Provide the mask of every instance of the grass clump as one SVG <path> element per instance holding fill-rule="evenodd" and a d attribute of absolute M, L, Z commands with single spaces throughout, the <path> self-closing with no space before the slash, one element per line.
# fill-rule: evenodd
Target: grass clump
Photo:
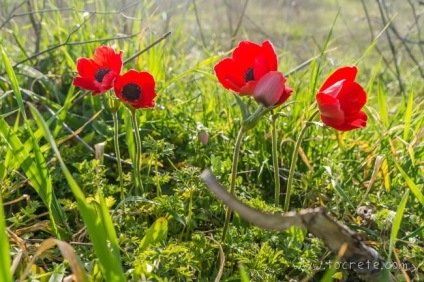
<path fill-rule="evenodd" d="M 63 278 L 72 274 L 70 259 L 57 249 L 45 250 L 33 265 L 31 261 L 43 240 L 54 237 L 68 242 L 83 267 L 80 279 L 115 281 L 182 281 L 189 280 L 209 281 L 219 277 L 225 281 L 240 281 L 247 275 L 251 281 L 283 281 L 308 277 L 318 282 L 325 274 L 335 256 L 329 255 L 324 245 L 305 230 L 294 228 L 282 233 L 260 230 L 233 213 L 226 237 L 222 238 L 226 209 L 209 191 L 199 177 L 203 168 L 209 167 L 226 187 L 230 187 L 234 144 L 243 121 L 242 112 L 233 94 L 221 87 L 213 71 L 214 65 L 230 51 L 228 35 L 223 31 L 222 39 L 206 24 L 192 31 L 183 21 L 183 16 L 195 21 L 193 3 L 178 4 L 173 15 L 170 10 L 153 13 L 155 7 L 148 1 L 140 1 L 116 8 L 106 1 L 63 3 L 51 0 L 22 7 L 6 0 L 1 14 L 0 43 L 3 53 L 0 75 L 0 190 L 0 229 L 5 229 L 7 236 L 0 236 L 1 253 L 0 269 L 10 269 L 12 259 L 16 261 L 11 271 L 0 271 L 0 281 L 11 281 L 24 277 L 25 269 L 30 269 L 28 279 L 47 281 L 56 277 Z M 310 107 L 321 84 L 339 65 L 351 65 L 360 57 L 357 81 L 363 85 L 369 97 L 364 111 L 368 116 L 367 128 L 342 133 L 325 126 L 316 118 L 305 133 L 295 165 L 290 202 L 290 210 L 324 206 L 333 217 L 356 231 L 388 261 L 400 263 L 404 269 L 394 268 L 390 271 L 400 280 L 410 277 L 418 281 L 424 277 L 423 225 L 424 145 L 422 141 L 424 121 L 422 92 L 424 88 L 409 62 L 400 63 L 405 90 L 401 93 L 396 77 L 382 66 L 380 55 L 365 42 L 358 52 L 345 57 L 331 47 L 340 45 L 341 27 L 337 20 L 325 54 L 289 76 L 286 83 L 295 90 L 287 103 L 276 109 L 279 171 L 283 200 L 289 176 L 293 150 L 303 125 L 314 112 Z M 145 193 L 135 192 L 132 164 L 137 156 L 130 112 L 122 105 L 118 110 L 118 133 L 123 173 L 119 176 L 114 143 L 114 123 L 107 96 L 94 96 L 72 85 L 78 58 L 91 56 L 97 47 L 105 44 L 123 52 L 127 59 L 169 31 L 173 34 L 123 66 L 124 70 L 135 69 L 149 71 L 156 79 L 156 106 L 137 115 L 142 148 L 140 160 L 140 177 Z M 272 122 L 264 117 L 242 137 L 234 194 L 251 206 L 267 212 L 282 212 L 283 206 L 275 206 L 274 174 L 272 156 Z M 288 72 L 307 59 L 324 52 L 314 46 L 309 58 L 299 57 L 294 48 L 276 43 L 281 68 Z M 239 33 L 233 31 L 237 39 L 263 40 L 243 24 Z M 298 25 L 290 38 L 297 47 L 309 29 Z M 96 159 L 94 145 L 104 142 L 104 158 Z M 365 205 L 371 214 L 369 218 L 360 218 L 357 209 Z M 340 268 L 337 278 L 355 277 L 354 273 Z M 241 97 L 251 113 L 256 109 L 253 100 Z M 324 46 L 325 37 L 320 37 L 318 46 Z M 199 13 L 206 8 L 197 3 Z M 344 18 L 346 10 L 342 10 L 338 17 Z M 206 47 L 198 33 L 203 32 Z"/>

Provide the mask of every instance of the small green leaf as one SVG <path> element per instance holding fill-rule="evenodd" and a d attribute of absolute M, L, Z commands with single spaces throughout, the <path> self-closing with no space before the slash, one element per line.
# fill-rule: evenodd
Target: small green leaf
<path fill-rule="evenodd" d="M 240 278 L 242 282 L 250 282 L 250 280 L 246 270 L 244 266 L 242 265 L 244 264 L 239 263 L 239 266 Z"/>
<path fill-rule="evenodd" d="M 233 93 L 237 103 L 240 109 L 242 116 L 243 120 L 246 120 L 249 116 L 248 108 L 246 103 L 237 95 L 239 94 Z"/>
<path fill-rule="evenodd" d="M 381 81 L 378 85 L 377 89 L 378 99 L 379 112 L 380 118 L 382 122 L 386 129 L 389 128 L 390 123 L 389 120 L 387 108 L 387 103 L 386 105 L 387 98 L 385 93 L 385 89 L 384 89 L 382 84 Z"/>
<path fill-rule="evenodd" d="M 420 204 L 424 206 L 424 196 L 418 187 L 408 175 L 401 167 L 396 161 L 395 164 L 398 170 L 401 174 L 407 184 L 419 202 Z"/>
<path fill-rule="evenodd" d="M 6 229 L 5 216 L 3 208 L 2 196 L 0 191 L 0 249 L 2 250 L 0 253 L 0 281 L 8 282 L 12 282 L 12 278 L 10 270 L 11 264 L 9 248 L 8 240 L 8 236 L 7 236 L 5 231 Z"/>
<path fill-rule="evenodd" d="M 325 170 L 327 171 L 331 178 L 331 183 L 332 185 L 336 190 L 354 210 L 356 209 L 355 206 L 350 200 L 346 194 L 341 187 L 340 184 L 337 183 L 333 177 L 331 168 L 328 166 L 324 166 Z"/>
<path fill-rule="evenodd" d="M 139 252 L 143 252 L 145 250 L 150 246 L 158 243 L 166 238 L 168 231 L 168 223 L 166 219 L 167 218 L 160 217 L 162 218 L 157 219 L 147 231 L 140 244 L 138 250 Z"/>
<path fill-rule="evenodd" d="M 408 200 L 409 194 L 409 190 L 407 190 L 405 194 L 402 198 L 398 207 L 394 221 L 392 227 L 390 239 L 390 243 L 389 254 L 390 254 L 394 247 L 395 243 L 400 227 L 405 209 Z"/>
<path fill-rule="evenodd" d="M 410 133 L 410 128 L 412 117 L 413 108 L 414 104 L 414 94 L 413 89 L 415 88 L 412 88 L 410 93 L 407 105 L 405 112 L 404 123 L 405 128 L 404 129 L 403 138 L 406 142 Z"/>

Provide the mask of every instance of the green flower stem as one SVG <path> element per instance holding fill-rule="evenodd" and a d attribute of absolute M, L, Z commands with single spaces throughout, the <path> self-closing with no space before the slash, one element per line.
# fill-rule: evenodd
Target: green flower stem
<path fill-rule="evenodd" d="M 239 131 L 237 136 L 233 155 L 231 172 L 230 193 L 232 195 L 234 195 L 235 191 L 235 186 L 237 175 L 237 168 L 239 155 L 243 136 L 246 131 L 246 127 L 242 126 Z M 232 211 L 228 207 L 226 211 L 225 219 L 222 236 L 222 241 L 225 241 L 225 239 L 228 228 L 231 215 Z"/>
<path fill-rule="evenodd" d="M 155 176 L 156 182 L 156 196 L 158 197 L 162 196 L 162 192 L 160 184 L 159 176 L 158 163 L 159 156 L 157 156 L 157 159 L 155 161 L 155 172 L 156 178 Z"/>
<path fill-rule="evenodd" d="M 138 124 L 136 112 L 136 109 L 131 109 L 131 114 L 132 125 L 134 132 L 136 143 L 136 156 L 134 162 L 133 168 L 134 170 L 135 188 L 136 194 L 140 195 L 144 193 L 144 189 L 142 184 L 140 170 L 141 148 L 141 141 Z"/>
<path fill-rule="evenodd" d="M 123 176 L 123 172 L 122 167 L 120 152 L 118 136 L 119 134 L 119 127 L 118 116 L 117 112 L 112 112 L 113 119 L 114 125 L 114 139 L 115 155 L 116 155 L 118 171 L 119 175 L 119 178 L 120 192 L 121 190 L 120 197 L 122 201 L 124 198 Z"/>
<path fill-rule="evenodd" d="M 112 114 L 114 126 L 114 146 L 117 163 L 119 177 L 120 193 L 120 197 L 122 201 L 124 198 L 123 175 L 123 173 L 121 159 L 119 143 L 119 128 L 118 111 L 120 104 L 119 100 L 115 99 L 113 95 L 110 92 L 109 99 L 109 104 Z"/>
<path fill-rule="evenodd" d="M 294 175 L 296 163 L 297 162 L 298 152 L 305 133 L 311 124 L 312 123 L 306 122 L 303 127 L 295 144 L 295 146 L 292 157 L 289 174 L 287 183 L 287 187 L 285 200 L 283 210 L 285 212 L 287 212 L 289 208 L 291 194 L 292 190 L 292 186 Z M 307 121 L 312 121 L 315 116 L 319 113 L 319 110 L 316 110 L 311 116 L 309 120 Z"/>
<path fill-rule="evenodd" d="M 280 201 L 280 183 L 279 170 L 278 153 L 277 136 L 276 123 L 277 115 L 273 114 L 271 117 L 272 129 L 271 133 L 272 137 L 272 155 L 274 171 L 275 194 L 275 206 L 278 206 Z"/>

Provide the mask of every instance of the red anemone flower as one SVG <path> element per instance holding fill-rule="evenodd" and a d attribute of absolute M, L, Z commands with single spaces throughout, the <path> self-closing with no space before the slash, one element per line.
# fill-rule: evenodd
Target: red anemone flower
<path fill-rule="evenodd" d="M 92 95 L 100 94 L 112 88 L 115 80 L 119 75 L 123 65 L 122 56 L 123 52 L 116 53 L 111 47 L 105 46 L 100 46 L 95 50 L 93 59 L 83 58 L 79 58 L 77 61 L 77 69 L 80 77 L 74 78 L 73 84 L 78 87 L 93 91 Z"/>
<path fill-rule="evenodd" d="M 293 91 L 291 88 L 285 85 L 286 79 L 281 72 L 275 71 L 271 71 L 262 77 L 258 82 L 255 88 L 253 95 L 255 100 L 260 103 L 264 105 L 265 107 L 278 106 L 282 104 L 289 98 Z"/>
<path fill-rule="evenodd" d="M 115 95 L 120 99 L 126 103 L 129 104 L 135 108 L 150 108 L 154 107 L 155 103 L 153 100 L 156 96 L 155 89 L 155 81 L 153 77 L 150 73 L 146 72 L 138 72 L 134 70 L 130 70 L 124 74 L 116 79 L 114 86 Z"/>
<path fill-rule="evenodd" d="M 268 41 L 263 42 L 261 46 L 257 44 L 247 41 L 241 41 L 234 51 L 231 58 L 227 58 L 219 62 L 214 68 L 217 77 L 220 83 L 227 89 L 232 90 L 242 96 L 247 95 L 253 95 L 254 88 L 261 77 L 271 71 L 276 71 L 278 62 L 276 53 L 271 43 Z"/>
<path fill-rule="evenodd" d="M 367 116 L 361 109 L 365 104 L 367 99 L 367 95 L 363 88 L 359 84 L 354 81 L 357 74 L 358 69 L 355 66 L 351 67 L 344 67 L 337 70 L 329 76 L 320 89 L 316 97 L 323 123 L 340 131 L 348 131 L 357 128 L 363 128 L 366 126 Z"/>

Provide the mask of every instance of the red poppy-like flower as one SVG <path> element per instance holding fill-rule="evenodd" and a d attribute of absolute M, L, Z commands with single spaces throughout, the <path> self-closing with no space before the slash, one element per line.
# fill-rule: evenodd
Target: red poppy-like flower
<path fill-rule="evenodd" d="M 242 96 L 245 95 L 252 95 L 255 87 L 260 78 L 271 71 L 276 71 L 278 62 L 276 53 L 271 43 L 268 41 L 263 42 L 261 46 L 257 44 L 247 41 L 241 41 L 238 46 L 234 51 L 231 58 L 227 58 L 219 62 L 214 68 L 217 77 L 219 81 L 225 88 L 238 93 Z"/>
<path fill-rule="evenodd" d="M 258 102 L 262 104 L 266 107 L 277 106 L 282 104 L 289 98 L 293 91 L 291 88 L 285 85 L 286 79 L 281 72 L 275 71 L 271 71 L 263 76 L 257 83 L 253 93 L 254 99 Z"/>
<path fill-rule="evenodd" d="M 354 81 L 357 74 L 358 69 L 355 66 L 351 67 L 344 67 L 337 70 L 327 78 L 316 96 L 317 101 L 323 123 L 340 131 L 348 131 L 357 128 L 363 128 L 366 126 L 367 116 L 361 109 L 365 104 L 367 99 L 367 95 L 363 88 L 359 84 Z"/>
<path fill-rule="evenodd" d="M 116 53 L 111 47 L 105 46 L 100 46 L 95 50 L 93 59 L 83 58 L 79 58 L 77 61 L 77 69 L 80 77 L 74 78 L 73 84 L 78 87 L 93 91 L 92 95 L 100 94 L 112 88 L 115 80 L 117 78 L 121 71 L 123 64 L 122 58 L 123 52 Z"/>
<path fill-rule="evenodd" d="M 139 72 L 134 70 L 130 70 L 123 75 L 118 77 L 115 81 L 114 87 L 115 95 L 124 102 L 129 104 L 135 108 L 150 108 L 154 107 L 155 103 L 153 100 L 156 96 L 155 89 L 155 81 L 153 77 L 150 73 L 146 72 Z"/>

